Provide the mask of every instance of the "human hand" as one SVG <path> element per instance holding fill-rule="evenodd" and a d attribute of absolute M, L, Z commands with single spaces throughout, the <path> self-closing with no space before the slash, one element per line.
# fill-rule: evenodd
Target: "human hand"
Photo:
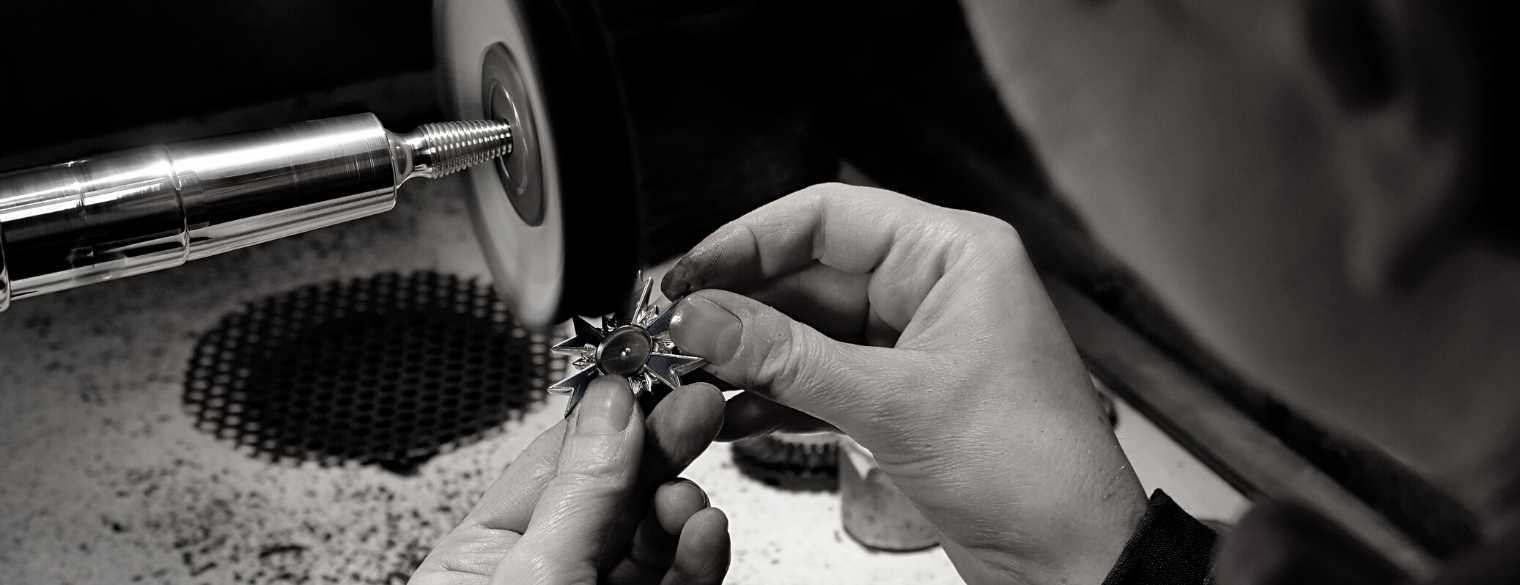
<path fill-rule="evenodd" d="M 946 552 L 967 582 L 1101 583 L 1146 509 L 1146 499 L 1099 406 L 1086 370 L 1010 225 L 985 215 L 942 208 L 886 191 L 834 184 L 810 187 L 776 201 L 718 229 L 678 262 L 661 283 L 667 297 L 681 300 L 673 324 L 673 338 L 684 350 L 708 358 L 710 373 L 748 390 L 726 403 L 724 439 L 779 429 L 801 430 L 829 423 L 870 449 L 893 481 L 943 533 Z"/>
<path fill-rule="evenodd" d="M 410 585 L 453 585 L 518 584 L 555 585 L 609 583 L 620 585 L 700 585 L 720 583 L 727 571 L 730 545 L 725 515 L 709 505 L 706 494 L 692 482 L 674 477 L 711 443 L 722 420 L 722 395 L 707 383 L 684 386 L 665 397 L 645 420 L 624 378 L 604 376 L 593 381 L 572 416 L 541 434 L 484 494 L 474 510 L 436 546 L 411 577 Z"/>

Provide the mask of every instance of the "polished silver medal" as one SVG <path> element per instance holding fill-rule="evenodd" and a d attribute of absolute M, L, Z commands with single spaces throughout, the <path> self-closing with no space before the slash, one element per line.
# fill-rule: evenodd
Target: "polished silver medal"
<path fill-rule="evenodd" d="M 579 317 L 572 318 L 573 336 L 553 346 L 553 351 L 569 356 L 572 373 L 549 388 L 552 393 L 570 395 L 565 412 L 567 417 L 582 398 L 590 381 L 602 375 L 624 376 L 637 397 L 655 392 L 657 383 L 673 390 L 681 385 L 680 377 L 701 367 L 705 362 L 703 358 L 682 353 L 671 338 L 670 331 L 673 307 L 660 310 L 652 301 L 653 281 L 642 278 L 642 284 L 623 311 L 603 316 L 597 325 Z"/>

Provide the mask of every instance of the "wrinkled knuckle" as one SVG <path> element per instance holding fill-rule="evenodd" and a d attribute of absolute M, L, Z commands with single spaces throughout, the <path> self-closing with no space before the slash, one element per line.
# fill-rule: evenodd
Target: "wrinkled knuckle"
<path fill-rule="evenodd" d="M 802 203 L 809 207 L 818 208 L 828 196 L 836 196 L 847 186 L 837 183 L 820 183 L 811 185 L 792 193 L 786 197 Z"/>
<path fill-rule="evenodd" d="M 1021 261 L 1028 255 L 1021 237 L 1016 228 L 1001 219 L 973 212 L 962 212 L 966 214 L 960 219 L 961 240 L 965 250 L 973 257 L 983 260 Z"/>
<path fill-rule="evenodd" d="M 864 190 L 865 188 L 836 181 L 830 181 L 813 184 L 797 192 L 808 197 L 816 198 L 820 198 L 832 195 L 849 194 L 854 194 Z"/>
<path fill-rule="evenodd" d="M 803 326 L 777 313 L 768 319 L 762 333 L 764 346 L 762 355 L 756 364 L 758 369 L 755 378 L 763 383 L 764 392 L 785 402 L 787 394 L 806 382 L 806 377 L 819 357 L 815 345 L 807 342 L 806 331 L 799 331 Z"/>
<path fill-rule="evenodd" d="M 819 373 L 827 369 L 830 361 L 825 353 L 826 348 L 815 340 L 808 330 L 806 325 L 796 322 L 790 322 L 788 330 L 789 346 L 787 357 L 784 361 L 786 368 L 785 377 L 793 387 L 815 386 Z"/>
<path fill-rule="evenodd" d="M 762 346 L 762 351 L 757 366 L 756 379 L 766 382 L 767 390 L 773 392 L 784 391 L 792 385 L 798 374 L 799 368 L 797 352 L 798 342 L 792 330 L 792 324 L 784 321 L 782 317 L 772 314 L 765 317 L 762 325 L 757 327 Z"/>
<path fill-rule="evenodd" d="M 916 203 L 917 200 L 889 190 L 837 182 L 826 182 L 809 186 L 796 194 L 808 198 L 811 203 L 821 208 L 824 203 L 841 204 L 847 208 L 861 208 L 886 204 L 909 203 Z"/>
<path fill-rule="evenodd" d="M 867 205 L 913 213 L 922 213 L 925 208 L 933 209 L 938 207 L 908 195 L 887 189 L 872 187 L 845 185 L 844 188 L 863 206 Z"/>
<path fill-rule="evenodd" d="M 979 240 L 996 249 L 1006 250 L 1011 249 L 1022 249 L 1023 245 L 1021 237 L 1016 228 L 1004 220 L 984 214 L 972 212 L 963 212 L 970 232 L 976 235 Z"/>

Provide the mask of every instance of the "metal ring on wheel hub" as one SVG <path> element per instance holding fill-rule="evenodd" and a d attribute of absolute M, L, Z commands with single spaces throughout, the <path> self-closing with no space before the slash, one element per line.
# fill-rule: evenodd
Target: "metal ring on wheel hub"
<path fill-rule="evenodd" d="M 544 216 L 543 171 L 537 145 L 537 133 L 530 102 L 525 98 L 528 94 L 518 66 L 509 49 L 503 43 L 495 43 L 486 51 L 482 71 L 482 86 L 485 90 L 482 99 L 485 118 L 507 121 L 513 128 L 514 140 L 512 156 L 497 159 L 495 165 L 501 181 L 514 208 L 526 224 L 532 226 L 542 225 Z"/>

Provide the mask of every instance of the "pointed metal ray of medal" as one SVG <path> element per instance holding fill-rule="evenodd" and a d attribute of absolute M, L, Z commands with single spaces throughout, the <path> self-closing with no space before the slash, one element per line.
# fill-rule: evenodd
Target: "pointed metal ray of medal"
<path fill-rule="evenodd" d="M 636 290 L 628 305 L 625 309 L 626 313 L 619 316 L 625 318 L 622 323 L 642 326 L 650 309 L 649 304 L 652 294 L 653 284 L 652 279 L 643 279 L 641 272 L 638 276 L 641 283 L 640 288 Z"/>
<path fill-rule="evenodd" d="M 585 395 L 587 385 L 581 385 L 575 389 L 569 397 L 566 404 L 566 409 L 564 413 L 564 417 L 567 418 L 573 413 L 575 408 Z"/>
<path fill-rule="evenodd" d="M 548 392 L 556 394 L 563 394 L 572 393 L 577 390 L 582 389 L 593 379 L 600 375 L 597 366 L 593 365 L 581 369 L 560 380 L 549 387 Z"/>
<path fill-rule="evenodd" d="M 601 375 L 596 365 L 592 365 L 579 370 L 550 386 L 548 391 L 557 394 L 569 394 L 565 415 L 568 416 L 584 395 L 590 381 Z"/>
<path fill-rule="evenodd" d="M 673 305 L 662 311 L 651 321 L 645 327 L 646 332 L 653 337 L 666 333 L 668 331 L 675 312 Z"/>
<path fill-rule="evenodd" d="M 655 353 L 650 355 L 643 369 L 673 390 L 681 385 L 680 376 L 681 376 L 700 367 L 704 361 L 702 358 L 677 354 Z"/>
<path fill-rule="evenodd" d="M 556 344 L 550 349 L 557 353 L 575 356 L 580 356 L 580 350 L 588 346 L 594 348 L 602 342 L 605 336 L 601 329 L 578 317 L 573 317 L 572 322 L 575 334 L 570 338 Z"/>

